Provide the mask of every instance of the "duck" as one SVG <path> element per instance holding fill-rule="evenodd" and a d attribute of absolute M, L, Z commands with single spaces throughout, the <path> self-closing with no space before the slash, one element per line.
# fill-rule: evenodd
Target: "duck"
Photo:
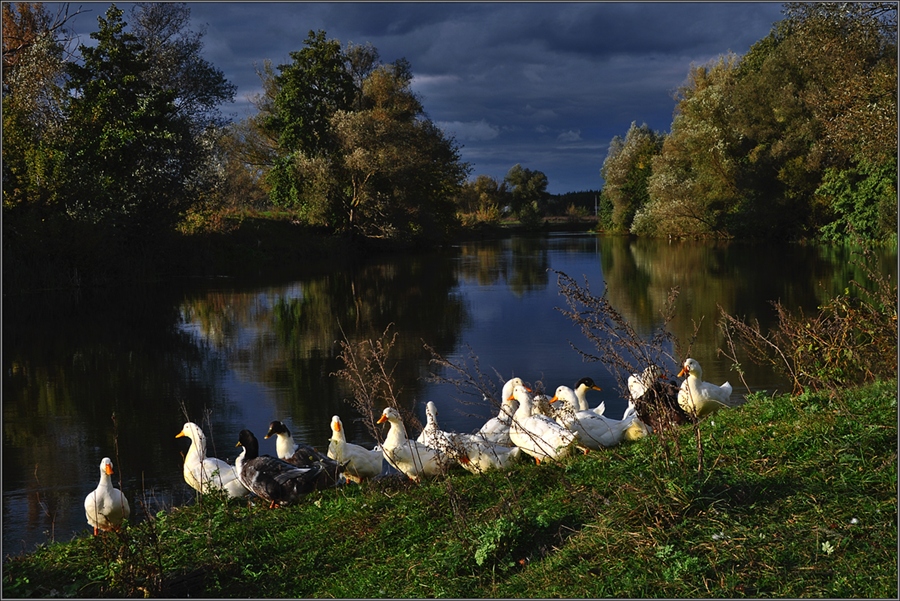
<path fill-rule="evenodd" d="M 518 401 L 511 397 L 512 388 L 507 396 L 508 398 L 503 399 L 497 416 L 490 419 L 482 426 L 476 434 L 482 439 L 487 442 L 505 446 L 512 446 L 509 434 L 512 417 L 515 413 L 518 407 Z"/>
<path fill-rule="evenodd" d="M 344 465 L 344 476 L 357 482 L 364 478 L 373 478 L 381 474 L 383 463 L 383 453 L 381 447 L 377 446 L 371 450 L 361 446 L 347 442 L 340 417 L 334 414 L 331 421 L 332 436 L 329 440 L 327 456 Z"/>
<path fill-rule="evenodd" d="M 537 464 L 546 459 L 557 459 L 569 454 L 572 446 L 576 441 L 576 436 L 545 415 L 533 414 L 533 401 L 530 390 L 524 386 L 515 386 L 511 395 L 519 404 L 510 428 L 510 434 L 511 442 L 523 452 L 534 458 Z"/>
<path fill-rule="evenodd" d="M 683 409 L 678 400 L 679 388 L 675 383 L 660 377 L 652 381 L 638 398 L 632 397 L 638 418 L 644 422 L 650 431 L 664 430 L 674 426 L 697 422 L 694 417 Z M 637 387 L 632 393 L 637 392 Z"/>
<path fill-rule="evenodd" d="M 632 400 L 636 401 L 645 394 L 645 393 L 655 381 L 664 378 L 663 370 L 658 365 L 648 365 L 640 374 L 636 373 L 632 373 L 627 380 L 628 389 Z"/>
<path fill-rule="evenodd" d="M 702 380 L 702 369 L 698 361 L 692 358 L 687 358 L 684 362 L 678 377 L 687 376 L 678 394 L 678 402 L 684 411 L 699 419 L 715 412 L 728 405 L 733 389 L 732 385 L 727 381 L 720 386 Z"/>
<path fill-rule="evenodd" d="M 476 438 L 462 443 L 464 454 L 459 461 L 465 469 L 473 473 L 482 473 L 491 470 L 508 468 L 521 454 L 521 448 L 514 446 L 509 446 L 492 443 L 480 438 Z"/>
<path fill-rule="evenodd" d="M 184 459 L 183 470 L 183 475 L 187 484 L 199 492 L 203 493 L 213 490 L 220 490 L 225 491 L 229 498 L 241 498 L 247 495 L 249 491 L 244 487 L 238 477 L 238 473 L 233 466 L 222 460 L 206 456 L 206 450 L 207 444 L 205 435 L 200 427 L 192 422 L 186 422 L 175 438 L 186 437 L 191 441 L 191 445 Z"/>
<path fill-rule="evenodd" d="M 584 377 L 577 381 L 573 389 L 578 401 L 578 410 L 591 410 L 599 415 L 603 415 L 605 411 L 605 402 L 601 401 L 595 408 L 590 409 L 586 396 L 587 390 L 603 391 L 590 377 Z"/>
<path fill-rule="evenodd" d="M 100 461 L 100 478 L 98 486 L 85 497 L 84 504 L 86 518 L 89 525 L 93 527 L 94 537 L 100 530 L 104 531 L 119 530 L 124 522 L 130 515 L 130 507 L 127 499 L 121 490 L 115 488 L 110 477 L 114 473 L 111 458 L 105 457 Z"/>
<path fill-rule="evenodd" d="M 510 447 L 512 444 L 509 438 L 509 428 L 512 418 L 518 407 L 518 403 L 512 396 L 515 386 L 525 386 L 524 381 L 518 377 L 514 377 L 507 380 L 502 387 L 500 402 L 500 408 L 497 416 L 489 419 L 478 431 L 476 435 L 485 441 Z M 483 400 L 488 401 L 489 399 L 486 395 Z"/>
<path fill-rule="evenodd" d="M 318 464 L 323 468 L 326 474 L 335 484 L 343 481 L 343 466 L 338 462 L 324 454 L 308 444 L 295 442 L 289 430 L 284 423 L 278 420 L 273 420 L 270 424 L 264 439 L 268 439 L 272 436 L 276 436 L 276 457 L 297 467 L 312 467 Z"/>
<path fill-rule="evenodd" d="M 459 445 L 460 441 L 472 436 L 440 430 L 437 420 L 438 411 L 436 405 L 433 401 L 426 402 L 426 424 L 422 431 L 416 439 L 417 442 L 426 446 L 446 452 Z"/>
<path fill-rule="evenodd" d="M 270 503 L 269 509 L 298 503 L 304 496 L 314 491 L 333 485 L 333 481 L 328 477 L 322 465 L 314 465 L 310 467 L 299 467 L 269 455 L 259 455 L 259 442 L 250 430 L 245 429 L 240 431 L 237 446 L 245 447 L 240 462 L 239 478 L 244 487 L 261 499 Z"/>
<path fill-rule="evenodd" d="M 570 412 L 562 425 L 568 430 L 575 434 L 580 444 L 590 449 L 596 450 L 616 446 L 624 440 L 633 440 L 643 437 L 648 433 L 645 425 L 638 420 L 634 404 L 630 402 L 621 420 L 615 420 L 595 413 L 589 410 L 574 411 L 577 401 L 575 393 L 570 387 L 562 385 L 558 387 L 551 402 L 561 402 L 568 407 Z"/>
<path fill-rule="evenodd" d="M 376 423 L 381 424 L 389 421 L 390 428 L 382 446 L 383 455 L 385 460 L 412 480 L 419 482 L 423 476 L 434 476 L 445 473 L 449 465 L 448 456 L 440 451 L 408 438 L 406 429 L 398 410 L 392 407 L 386 407 Z"/>

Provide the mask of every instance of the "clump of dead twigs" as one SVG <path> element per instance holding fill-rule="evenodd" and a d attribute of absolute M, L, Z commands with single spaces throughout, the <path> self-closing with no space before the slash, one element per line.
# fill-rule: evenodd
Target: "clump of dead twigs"
<path fill-rule="evenodd" d="M 777 314 L 778 326 L 764 333 L 757 319 L 750 322 L 727 313 L 720 307 L 719 325 L 733 354 L 735 338 L 743 344 L 751 360 L 760 365 L 767 364 L 790 379 L 795 395 L 808 390 L 835 393 L 851 385 L 895 377 L 897 365 L 897 285 L 875 271 L 873 253 L 864 247 L 860 254 L 851 262 L 863 271 L 872 286 L 871 290 L 853 279 L 845 292 L 827 300 L 814 316 L 808 317 L 800 310 L 793 314 L 779 301 L 771 301 Z"/>

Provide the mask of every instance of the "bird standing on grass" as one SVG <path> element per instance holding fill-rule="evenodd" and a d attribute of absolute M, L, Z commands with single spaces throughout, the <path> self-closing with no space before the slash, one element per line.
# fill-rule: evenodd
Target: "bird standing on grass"
<path fill-rule="evenodd" d="M 113 465 L 109 457 L 104 457 L 100 464 L 100 480 L 96 489 L 86 496 L 84 505 L 87 522 L 93 527 L 95 537 L 101 529 L 102 531 L 118 530 L 130 514 L 130 508 L 126 496 L 118 489 L 114 488 L 111 479 L 113 472 Z"/>
<path fill-rule="evenodd" d="M 298 467 L 268 455 L 259 456 L 259 442 L 250 430 L 241 430 L 236 446 L 244 447 L 240 465 L 239 477 L 242 484 L 251 492 L 270 504 L 270 508 L 293 504 L 299 501 L 306 495 L 316 490 L 334 484 L 328 482 L 328 477 L 321 465 L 304 468 Z"/>
<path fill-rule="evenodd" d="M 687 374 L 687 378 L 682 384 L 678 397 L 679 404 L 686 412 L 699 418 L 706 416 L 728 405 L 733 388 L 729 381 L 719 386 L 702 380 L 702 369 L 698 361 L 692 358 L 688 358 L 684 362 L 678 378 Z"/>

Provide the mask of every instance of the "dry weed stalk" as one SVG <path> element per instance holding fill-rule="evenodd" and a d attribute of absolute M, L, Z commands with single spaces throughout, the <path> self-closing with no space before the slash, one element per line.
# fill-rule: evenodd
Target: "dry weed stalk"
<path fill-rule="evenodd" d="M 801 309 L 794 315 L 778 301 L 772 301 L 779 324 L 768 333 L 763 332 L 758 320 L 749 321 L 728 314 L 720 308 L 719 327 L 729 341 L 735 334 L 745 347 L 751 360 L 758 364 L 768 364 L 791 380 L 794 395 L 807 390 L 836 392 L 850 384 L 857 384 L 896 376 L 897 344 L 897 286 L 871 268 L 872 251 L 864 247 L 861 256 L 850 262 L 863 270 L 875 290 L 869 290 L 854 279 L 850 283 L 858 296 L 851 296 L 849 289 L 823 303 L 815 316 L 807 318 Z M 732 349 L 730 357 L 736 355 Z"/>
<path fill-rule="evenodd" d="M 557 272 L 559 291 L 566 299 L 568 310 L 556 308 L 580 328 L 582 333 L 595 347 L 596 353 L 584 351 L 570 341 L 570 345 L 587 361 L 598 361 L 604 364 L 609 372 L 616 377 L 623 398 L 630 399 L 627 384 L 628 377 L 632 374 L 642 374 L 647 367 L 655 366 L 661 369 L 663 378 L 668 381 L 673 380 L 674 375 L 669 366 L 681 364 L 672 354 L 673 350 L 677 356 L 688 357 L 703 320 L 694 323 L 694 329 L 686 349 L 682 348 L 677 338 L 668 330 L 668 326 L 674 318 L 679 289 L 674 286 L 668 293 L 665 305 L 661 311 L 662 322 L 646 342 L 623 315 L 612 306 L 605 291 L 602 296 L 592 295 L 586 277 L 584 286 L 579 285 L 574 279 L 562 272 Z M 673 454 L 684 471 L 686 465 L 681 450 L 679 438 L 671 427 L 658 427 L 653 438 L 658 441 L 667 466 Z M 694 431 L 697 456 L 697 471 L 702 473 L 704 456 L 698 420 L 690 420 Z M 659 403 L 651 403 L 659 413 L 654 421 L 658 424 L 668 424 L 674 421 L 671 412 Z M 674 446 L 674 454 L 670 452 L 669 443 Z"/>

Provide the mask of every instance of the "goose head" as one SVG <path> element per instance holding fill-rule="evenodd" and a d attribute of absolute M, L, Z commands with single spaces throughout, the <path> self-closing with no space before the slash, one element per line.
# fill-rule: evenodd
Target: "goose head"
<path fill-rule="evenodd" d="M 702 379 L 702 370 L 700 364 L 695 359 L 691 358 L 687 358 L 684 362 L 681 370 L 678 375 L 679 378 L 687 374 Z"/>
<path fill-rule="evenodd" d="M 577 405 L 577 397 L 574 390 L 567 386 L 561 385 L 556 389 L 555 394 L 550 400 L 551 403 L 562 401 L 567 408 L 571 410 L 575 409 Z"/>
<path fill-rule="evenodd" d="M 332 417 L 331 423 L 332 435 L 331 441 L 332 440 L 339 442 L 345 441 L 345 437 L 341 420 L 339 416 L 336 415 Z"/>
<path fill-rule="evenodd" d="M 290 432 L 286 426 L 279 420 L 275 420 L 270 423 L 269 428 L 267 433 L 264 437 L 264 439 L 268 439 L 272 436 L 281 434 L 286 436 L 290 436 Z"/>
<path fill-rule="evenodd" d="M 101 478 L 111 476 L 114 472 L 113 468 L 113 464 L 110 458 L 104 457 L 101 461 L 99 466 Z"/>
<path fill-rule="evenodd" d="M 578 380 L 575 384 L 574 388 L 575 390 L 582 389 L 585 391 L 590 390 L 601 391 L 602 389 L 594 382 L 592 378 L 589 377 L 585 377 Z"/>
<path fill-rule="evenodd" d="M 240 431 L 238 441 L 235 446 L 241 446 L 245 448 L 244 461 L 248 461 L 259 456 L 259 444 L 257 439 L 251 431 L 245 429 Z"/>

